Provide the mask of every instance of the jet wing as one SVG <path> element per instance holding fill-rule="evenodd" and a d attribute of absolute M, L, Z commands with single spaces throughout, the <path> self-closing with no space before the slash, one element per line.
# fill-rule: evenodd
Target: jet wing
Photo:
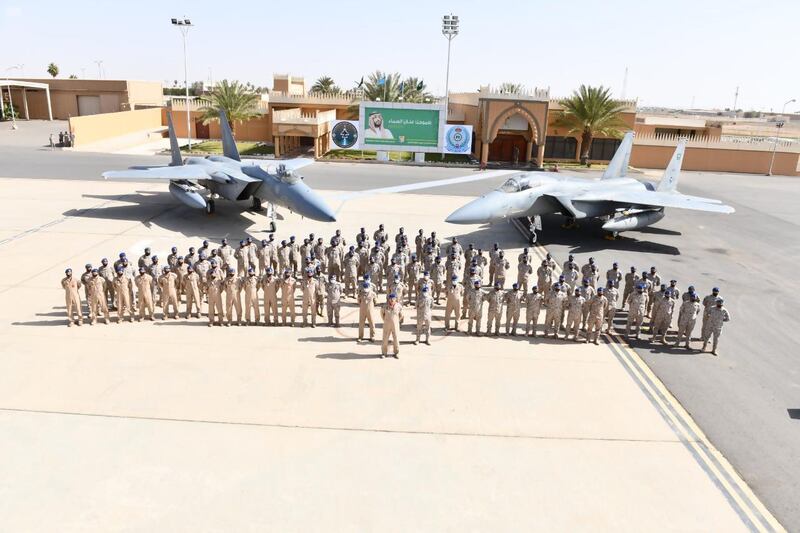
<path fill-rule="evenodd" d="M 733 207 L 722 204 L 719 200 L 708 199 L 669 192 L 645 191 L 612 191 L 605 192 L 592 192 L 570 198 L 574 202 L 608 201 L 635 206 L 652 207 L 665 207 L 731 214 L 735 211 Z"/>
<path fill-rule="evenodd" d="M 117 180 L 146 181 L 161 181 L 184 180 L 209 179 L 209 175 L 203 167 L 198 165 L 187 165 L 183 166 L 174 166 L 160 167 L 145 169 L 132 169 L 117 171 L 111 171 L 103 172 L 102 175 L 105 179 Z"/>
<path fill-rule="evenodd" d="M 513 175 L 521 173 L 519 171 L 497 170 L 495 171 L 488 171 L 478 172 L 468 175 L 438 180 L 414 183 L 366 190 L 343 194 L 337 197 L 340 201 L 345 201 L 360 197 L 379 194 L 396 193 L 400 193 L 415 190 L 420 190 L 476 181 Z"/>

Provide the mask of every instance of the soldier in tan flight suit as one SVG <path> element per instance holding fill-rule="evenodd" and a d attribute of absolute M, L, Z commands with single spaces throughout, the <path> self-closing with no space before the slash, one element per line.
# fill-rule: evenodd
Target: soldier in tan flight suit
<path fill-rule="evenodd" d="M 88 281 L 89 287 L 89 301 L 88 301 L 90 317 L 90 323 L 93 324 L 96 322 L 97 316 L 101 311 L 103 313 L 106 325 L 110 323 L 108 307 L 105 299 L 104 290 L 104 285 L 105 281 L 99 274 L 97 269 L 93 269 L 90 277 Z"/>
<path fill-rule="evenodd" d="M 538 290 L 538 286 L 533 286 L 530 293 L 525 295 L 526 313 L 526 335 L 536 337 L 537 335 L 536 329 L 543 300 L 542 294 Z"/>
<path fill-rule="evenodd" d="M 403 308 L 401 303 L 399 302 L 395 293 L 391 292 L 387 297 L 387 301 L 382 310 L 382 317 L 383 321 L 382 328 L 382 353 L 381 357 L 384 358 L 388 355 L 388 350 L 390 339 L 393 345 L 393 358 L 399 358 L 399 342 L 398 337 L 400 330 L 400 326 L 403 316 Z"/>
<path fill-rule="evenodd" d="M 312 329 L 316 327 L 316 318 L 317 316 L 316 309 L 318 286 L 319 282 L 314 276 L 314 270 L 310 269 L 306 271 L 306 277 L 302 284 L 302 307 L 303 327 L 307 327 L 309 315 Z"/>
<path fill-rule="evenodd" d="M 516 336 L 516 331 L 519 321 L 522 300 L 525 294 L 524 292 L 520 291 L 520 287 L 518 283 L 512 283 L 512 289 L 506 292 L 504 296 L 504 302 L 506 306 L 506 314 L 505 331 L 506 335 Z"/>
<path fill-rule="evenodd" d="M 359 288 L 358 294 L 359 312 L 358 341 L 363 340 L 365 326 L 369 324 L 370 342 L 374 341 L 375 332 L 374 319 L 374 309 L 377 302 L 377 298 L 372 285 L 369 281 L 364 281 Z"/>
<path fill-rule="evenodd" d="M 162 320 L 166 320 L 171 306 L 173 319 L 177 319 L 179 311 L 178 291 L 178 277 L 176 273 L 172 271 L 170 267 L 166 266 L 163 269 L 163 273 L 159 279 L 159 285 L 161 289 L 162 299 Z"/>
<path fill-rule="evenodd" d="M 73 277 L 73 272 L 71 268 L 65 269 L 65 276 L 61 281 L 61 285 L 65 292 L 66 313 L 68 321 L 67 325 L 71 327 L 76 320 L 79 326 L 83 324 L 83 320 L 79 293 L 80 283 L 77 279 Z"/>
<path fill-rule="evenodd" d="M 287 312 L 290 316 L 291 321 L 289 325 L 294 328 L 296 317 L 295 292 L 296 288 L 296 280 L 292 275 L 289 269 L 284 270 L 283 279 L 280 283 L 281 295 L 281 301 L 282 323 L 285 327 L 287 323 Z"/>
<path fill-rule="evenodd" d="M 211 269 L 208 273 L 208 284 L 207 288 L 208 304 L 208 326 L 210 327 L 215 324 L 221 326 L 225 319 L 223 308 L 222 296 L 223 290 L 223 281 L 220 276 L 217 269 Z"/>
<path fill-rule="evenodd" d="M 278 289 L 280 280 L 275 276 L 272 267 L 268 266 L 261 280 L 260 284 L 263 291 L 263 310 L 265 321 L 265 325 L 277 325 L 279 321 L 278 305 L 277 301 Z"/>
<path fill-rule="evenodd" d="M 258 293 L 260 282 L 256 273 L 253 263 L 248 267 L 247 276 L 241 280 L 242 291 L 244 294 L 244 316 L 245 320 L 244 325 L 258 325 L 260 321 L 260 311 Z M 255 322 L 251 322 L 251 310 L 254 314 Z M 255 245 L 251 244 L 249 246 L 252 250 Z"/>
<path fill-rule="evenodd" d="M 131 281 L 125 274 L 124 267 L 120 266 L 116 271 L 117 275 L 114 281 L 115 294 L 117 305 L 118 323 L 121 323 L 127 312 L 130 322 L 133 322 L 133 312 L 130 293 L 132 289 L 130 288 Z"/>
<path fill-rule="evenodd" d="M 185 316 L 187 320 L 190 316 L 194 307 L 196 319 L 200 317 L 202 304 L 201 293 L 201 280 L 199 274 L 194 269 L 192 265 L 187 265 L 187 270 L 186 274 L 183 278 L 182 284 L 183 292 L 186 298 L 185 305 Z"/>
<path fill-rule="evenodd" d="M 153 280 L 146 267 L 139 267 L 139 272 L 134 281 L 136 285 L 139 296 L 138 310 L 139 316 L 138 320 L 142 321 L 145 317 L 149 320 L 153 320 L 154 306 L 154 301 L 152 288 Z"/>
<path fill-rule="evenodd" d="M 499 274 L 497 270 L 495 272 L 495 277 L 494 290 L 487 293 L 484 297 L 488 303 L 487 336 L 492 333 L 492 327 L 494 324 L 494 336 L 499 336 L 500 323 L 501 321 L 504 297 L 504 293 L 502 290 L 502 283 L 496 280 Z"/>
<path fill-rule="evenodd" d="M 606 291 L 604 287 L 599 287 L 596 294 L 589 302 L 589 310 L 586 337 L 584 342 L 588 343 L 591 337 L 594 344 L 599 344 L 598 338 L 605 320 L 605 315 L 609 308 L 609 302 L 605 295 Z"/>
<path fill-rule="evenodd" d="M 231 326 L 233 315 L 233 309 L 236 313 L 236 325 L 241 325 L 242 319 L 241 291 L 242 287 L 241 279 L 236 276 L 236 271 L 230 267 L 226 278 L 223 283 L 223 288 L 225 296 L 225 305 L 227 321 L 226 322 L 226 327 Z"/>
<path fill-rule="evenodd" d="M 463 285 L 458 282 L 458 275 L 454 274 L 451 277 L 450 284 L 447 288 L 446 297 L 445 322 L 445 330 L 450 329 L 450 319 L 452 315 L 455 322 L 454 330 L 459 332 L 459 320 L 461 313 L 462 306 L 464 305 L 464 294 L 465 290 Z"/>

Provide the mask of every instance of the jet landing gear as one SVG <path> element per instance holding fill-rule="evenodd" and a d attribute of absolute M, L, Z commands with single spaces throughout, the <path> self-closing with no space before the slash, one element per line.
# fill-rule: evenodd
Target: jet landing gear
<path fill-rule="evenodd" d="M 206 203 L 206 213 L 210 215 L 215 213 L 215 200 L 213 199 L 209 199 Z"/>
<path fill-rule="evenodd" d="M 620 238 L 619 233 L 618 231 L 608 231 L 604 233 L 604 238 L 607 240 L 613 241 L 618 239 Z"/>
<path fill-rule="evenodd" d="M 253 196 L 252 199 L 252 211 L 258 212 L 262 211 L 263 207 L 262 206 L 262 202 L 260 198 Z"/>
<path fill-rule="evenodd" d="M 275 221 L 277 217 L 275 206 L 270 202 L 267 207 L 267 216 L 270 220 L 268 232 L 272 233 L 276 233 L 276 223 Z"/>

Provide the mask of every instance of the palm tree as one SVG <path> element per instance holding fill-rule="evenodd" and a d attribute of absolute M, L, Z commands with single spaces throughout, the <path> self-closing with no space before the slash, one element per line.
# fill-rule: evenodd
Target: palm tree
<path fill-rule="evenodd" d="M 52 62 L 48 65 L 47 69 L 47 73 L 51 75 L 54 79 L 57 77 L 59 73 L 59 69 L 57 65 Z"/>
<path fill-rule="evenodd" d="M 582 164 L 587 164 L 593 138 L 600 135 L 618 138 L 622 136 L 622 130 L 628 127 L 621 119 L 621 113 L 625 107 L 622 103 L 611 98 L 611 89 L 601 86 L 595 87 L 582 85 L 572 95 L 559 103 L 564 109 L 553 123 L 555 127 L 566 128 L 569 135 L 581 134 L 581 153 L 580 160 Z"/>
<path fill-rule="evenodd" d="M 432 100 L 432 95 L 425 89 L 427 88 L 424 80 L 414 77 L 409 76 L 400 84 L 400 95 L 403 101 L 414 103 L 423 103 Z"/>
<path fill-rule="evenodd" d="M 219 120 L 219 108 L 223 110 L 227 116 L 232 132 L 234 128 L 234 123 L 245 121 L 258 116 L 257 105 L 260 99 L 260 95 L 250 90 L 244 85 L 237 81 L 222 80 L 212 91 L 209 96 L 211 105 L 199 109 L 202 113 L 203 124 Z"/>
<path fill-rule="evenodd" d="M 333 79 L 329 76 L 325 75 L 317 79 L 310 89 L 310 93 L 318 93 L 337 94 L 341 93 L 341 89 L 336 85 Z"/>
<path fill-rule="evenodd" d="M 73 74 L 70 74 L 68 77 L 68 79 L 78 79 L 77 75 Z"/>
<path fill-rule="evenodd" d="M 384 73 L 380 71 L 376 71 L 369 75 L 363 86 L 365 100 L 392 102 L 398 101 L 401 95 L 400 88 L 400 73 Z"/>
<path fill-rule="evenodd" d="M 504 82 L 499 86 L 498 90 L 502 93 L 509 93 L 513 94 L 516 93 L 520 93 L 524 90 L 522 84 L 510 82 Z"/>

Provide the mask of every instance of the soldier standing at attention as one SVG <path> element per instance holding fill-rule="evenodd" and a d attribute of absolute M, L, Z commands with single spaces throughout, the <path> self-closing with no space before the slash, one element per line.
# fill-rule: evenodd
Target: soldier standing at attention
<path fill-rule="evenodd" d="M 718 343 L 724 323 L 729 322 L 731 318 L 729 312 L 724 306 L 724 300 L 718 297 L 715 301 L 715 305 L 706 311 L 707 317 L 707 328 L 703 336 L 703 345 L 701 351 L 705 351 L 710 338 L 713 337 L 711 353 L 716 356 Z"/>
<path fill-rule="evenodd" d="M 73 272 L 71 268 L 65 269 L 65 276 L 61 281 L 61 285 L 65 292 L 65 296 L 66 310 L 68 322 L 68 326 L 72 326 L 75 319 L 79 326 L 83 324 L 83 320 L 79 292 L 80 282 L 73 277 Z"/>
<path fill-rule="evenodd" d="M 388 355 L 389 342 L 391 341 L 393 346 L 393 354 L 394 358 L 399 358 L 399 342 L 398 337 L 400 330 L 400 326 L 403 316 L 403 308 L 395 293 L 391 292 L 387 297 L 387 301 L 382 310 L 382 348 L 381 357 L 384 358 Z"/>

